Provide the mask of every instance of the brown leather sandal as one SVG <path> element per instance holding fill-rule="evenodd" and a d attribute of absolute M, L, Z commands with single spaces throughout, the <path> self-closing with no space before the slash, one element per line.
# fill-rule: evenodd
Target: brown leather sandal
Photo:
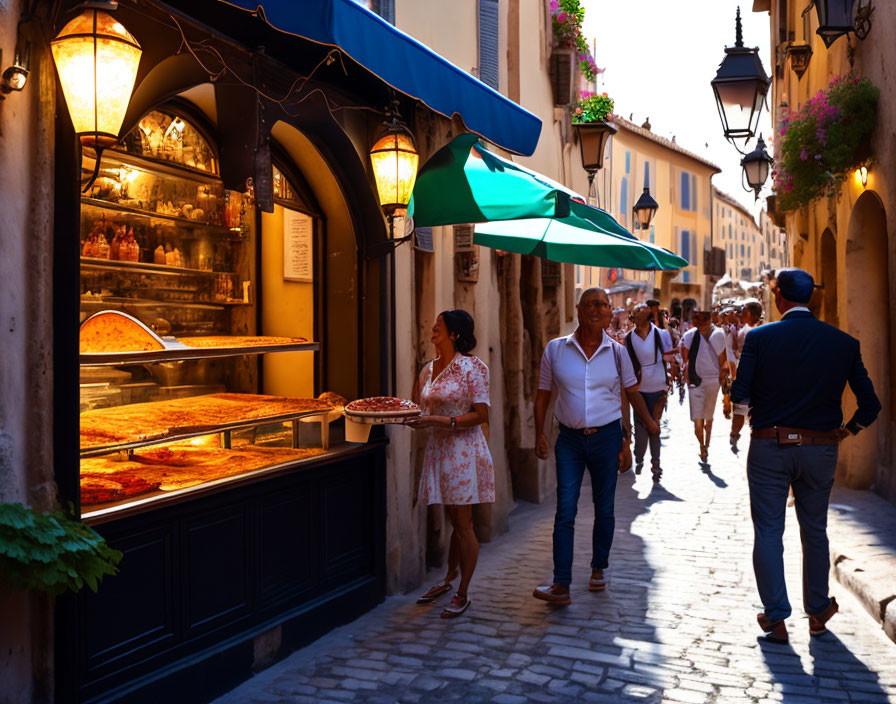
<path fill-rule="evenodd" d="M 452 586 L 450 582 L 442 581 L 431 588 L 416 601 L 416 604 L 421 605 L 427 605 L 433 603 L 451 590 Z"/>
<path fill-rule="evenodd" d="M 826 623 L 831 618 L 839 611 L 839 606 L 834 597 L 831 597 L 829 606 L 823 611 L 814 615 L 809 614 L 809 631 L 811 636 L 816 636 L 821 635 L 827 632 Z"/>
<path fill-rule="evenodd" d="M 757 614 L 757 621 L 760 627 L 766 634 L 763 639 L 768 642 L 779 644 L 788 644 L 789 638 L 784 619 L 772 622 L 764 612 Z"/>
<path fill-rule="evenodd" d="M 462 596 L 458 591 L 441 613 L 441 618 L 445 619 L 458 617 L 464 613 L 470 605 L 472 601 L 465 595 Z"/>

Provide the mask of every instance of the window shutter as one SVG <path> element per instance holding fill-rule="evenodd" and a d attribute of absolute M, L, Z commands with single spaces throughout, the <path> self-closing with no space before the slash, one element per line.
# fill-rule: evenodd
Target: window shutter
<path fill-rule="evenodd" d="M 372 8 L 377 14 L 390 23 L 394 25 L 395 23 L 395 0 L 373 0 L 372 4 Z"/>
<path fill-rule="evenodd" d="M 499 0 L 479 0 L 479 79 L 487 85 L 497 90 L 499 86 L 498 34 L 499 30 Z"/>
<path fill-rule="evenodd" d="M 621 181 L 620 192 L 620 202 L 619 211 L 620 219 L 625 225 L 626 216 L 628 211 L 627 207 L 628 193 L 628 181 L 627 177 L 623 177 Z"/>
<path fill-rule="evenodd" d="M 681 198 L 680 207 L 684 210 L 690 210 L 690 178 L 687 172 L 682 171 L 680 175 L 681 189 Z"/>
<path fill-rule="evenodd" d="M 644 187 L 649 189 L 650 183 L 650 163 L 647 161 L 645 161 L 644 166 Z"/>
<path fill-rule="evenodd" d="M 690 192 L 691 210 L 696 212 L 698 208 L 697 203 L 697 193 L 696 176 L 691 174 L 691 187 Z"/>

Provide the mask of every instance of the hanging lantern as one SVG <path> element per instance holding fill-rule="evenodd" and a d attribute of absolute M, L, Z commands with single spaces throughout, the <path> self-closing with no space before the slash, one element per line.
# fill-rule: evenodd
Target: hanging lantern
<path fill-rule="evenodd" d="M 138 42 L 123 25 L 106 12 L 94 9 L 88 9 L 68 23 L 51 43 L 51 49 L 68 108 L 75 130 L 83 145 L 101 149 L 111 146 L 117 142 L 133 89 L 142 51 Z"/>
<path fill-rule="evenodd" d="M 814 2 L 819 24 L 816 32 L 822 39 L 826 47 L 830 47 L 836 39 L 851 32 L 855 31 L 855 0 L 816 0 Z"/>
<path fill-rule="evenodd" d="M 370 157 L 381 207 L 388 217 L 405 213 L 412 194 L 417 175 L 419 159 L 412 137 L 406 127 L 395 116 L 385 135 L 376 142 L 370 151 Z"/>
<path fill-rule="evenodd" d="M 787 47 L 787 53 L 789 57 L 791 68 L 797 76 L 799 81 L 808 68 L 813 52 L 812 47 L 808 44 L 792 44 Z"/>
<path fill-rule="evenodd" d="M 588 172 L 592 172 L 602 168 L 604 150 L 609 137 L 617 132 L 616 127 L 609 122 L 593 122 L 591 123 L 574 123 L 573 126 L 578 136 L 583 168 Z"/>
<path fill-rule="evenodd" d="M 639 229 L 644 230 L 648 229 L 652 220 L 656 213 L 659 207 L 657 202 L 650 194 L 648 186 L 645 186 L 641 195 L 638 200 L 632 208 L 633 216 L 633 222 L 638 223 Z"/>
<path fill-rule="evenodd" d="M 756 134 L 760 114 L 770 83 L 761 61 L 758 48 L 749 49 L 744 47 L 740 11 L 738 7 L 736 18 L 736 38 L 735 47 L 725 47 L 725 57 L 720 65 L 715 78 L 711 82 L 723 128 L 724 136 L 733 143 L 737 138 L 746 141 Z"/>
<path fill-rule="evenodd" d="M 758 199 L 762 187 L 766 182 L 773 159 L 768 155 L 764 141 L 760 135 L 755 149 L 744 157 L 741 161 L 744 177 Z"/>

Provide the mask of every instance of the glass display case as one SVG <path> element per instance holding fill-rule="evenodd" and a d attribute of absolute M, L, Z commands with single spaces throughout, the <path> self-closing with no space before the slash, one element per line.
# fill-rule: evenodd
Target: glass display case
<path fill-rule="evenodd" d="M 80 222 L 80 367 L 81 493 L 82 515 L 86 520 L 136 510 L 251 475 L 290 467 L 338 449 L 342 438 L 329 435 L 330 423 L 339 419 L 344 400 L 330 393 L 314 399 L 314 360 L 320 345 L 306 335 L 264 335 L 265 315 L 257 302 L 262 271 L 260 224 L 251 195 L 225 189 L 218 175 L 216 150 L 197 128 L 181 115 L 158 110 L 148 113 L 117 149 L 102 152 L 97 177 L 82 196 Z M 298 354 L 302 363 L 288 363 L 289 383 L 263 395 L 261 356 L 279 353 Z M 301 331 L 312 329 L 313 306 L 293 311 Z M 97 155 L 85 150 L 82 169 L 86 181 L 95 170 Z M 277 198 L 292 198 L 293 188 L 278 170 Z M 314 284 L 285 281 L 282 287 L 308 287 Z M 276 232 L 264 240 L 276 246 Z"/>

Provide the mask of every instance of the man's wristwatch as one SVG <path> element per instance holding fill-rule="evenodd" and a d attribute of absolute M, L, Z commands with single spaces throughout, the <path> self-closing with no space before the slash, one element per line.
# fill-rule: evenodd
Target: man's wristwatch
<path fill-rule="evenodd" d="M 451 429 L 456 431 L 457 427 L 457 418 L 455 417 L 451 417 L 450 420 Z"/>

